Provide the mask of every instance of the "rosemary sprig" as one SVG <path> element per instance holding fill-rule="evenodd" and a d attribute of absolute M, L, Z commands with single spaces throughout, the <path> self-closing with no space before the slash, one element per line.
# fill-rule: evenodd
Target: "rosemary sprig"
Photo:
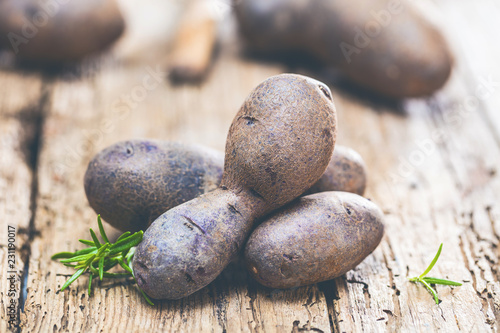
<path fill-rule="evenodd" d="M 432 261 L 425 271 L 420 275 L 409 279 L 409 281 L 417 283 L 418 282 L 422 283 L 429 291 L 433 296 L 436 304 L 440 304 L 436 290 L 430 284 L 436 284 L 456 286 L 460 286 L 463 284 L 461 283 L 449 280 L 436 278 L 432 277 L 425 277 L 429 273 L 436 263 L 442 251 L 443 243 L 441 243 L 437 253 Z"/>
<path fill-rule="evenodd" d="M 90 233 L 92 240 L 78 240 L 89 247 L 85 249 L 73 252 L 62 252 L 54 254 L 51 259 L 55 260 L 60 259 L 60 262 L 69 267 L 73 267 L 76 271 L 66 282 L 60 290 L 63 291 L 80 276 L 85 273 L 89 273 L 88 293 L 90 296 L 92 290 L 91 286 L 93 278 L 99 277 L 100 281 L 104 278 L 122 278 L 131 276 L 136 283 L 134 274 L 130 266 L 135 251 L 135 247 L 142 241 L 143 235 L 143 230 L 133 234 L 126 232 L 119 237 L 115 243 L 110 242 L 104 230 L 100 215 L 97 218 L 99 231 L 104 244 L 99 241 L 93 229 L 90 227 Z M 126 272 L 118 273 L 113 273 L 107 272 L 112 268 L 119 264 Z M 154 305 L 147 295 L 138 287 L 148 304 Z"/>

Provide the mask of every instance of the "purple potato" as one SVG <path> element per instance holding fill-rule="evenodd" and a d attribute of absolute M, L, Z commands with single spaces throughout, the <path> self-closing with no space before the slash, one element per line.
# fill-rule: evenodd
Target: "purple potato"
<path fill-rule="evenodd" d="M 318 0 L 312 1 L 290 0 L 236 0 L 235 5 L 235 12 L 237 16 L 241 33 L 251 47 L 262 52 L 285 52 L 304 51 L 327 66 L 335 67 L 353 82 L 384 95 L 395 98 L 413 97 L 429 95 L 444 85 L 450 75 L 453 63 L 453 56 L 442 33 L 408 1 L 402 0 Z"/>
<path fill-rule="evenodd" d="M 77 61 L 89 54 L 103 50 L 114 42 L 123 32 L 125 28 L 125 23 L 119 8 L 115 0 L 82 0 L 60 1 L 24 0 L 0 0 L 0 47 L 8 48 L 15 52 L 17 58 L 34 62 L 41 62 Z"/>
<path fill-rule="evenodd" d="M 90 206 L 107 222 L 116 228 L 125 231 L 132 231 L 144 230 L 159 216 L 167 210 L 217 188 L 221 181 L 223 166 L 223 153 L 201 146 L 182 144 L 174 142 L 153 140 L 131 140 L 117 143 L 105 149 L 95 156 L 90 162 L 84 178 L 84 187 Z"/>
<path fill-rule="evenodd" d="M 302 197 L 269 216 L 252 233 L 246 245 L 244 255 L 247 268 L 250 273 L 259 283 L 272 288 L 291 288 L 315 283 L 335 278 L 354 268 L 376 248 L 382 239 L 384 228 L 382 211 L 372 202 L 356 194 L 344 192 L 323 192 Z"/>

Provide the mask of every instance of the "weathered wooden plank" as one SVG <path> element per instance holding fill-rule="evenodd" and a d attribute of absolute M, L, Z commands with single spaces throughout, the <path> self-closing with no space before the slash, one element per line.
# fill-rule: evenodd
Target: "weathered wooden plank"
<path fill-rule="evenodd" d="M 21 309 L 23 280 L 25 269 L 24 265 L 30 254 L 29 243 L 30 236 L 33 232 L 30 226 L 33 208 L 32 192 L 36 187 L 33 175 L 33 169 L 36 160 L 37 130 L 39 126 L 39 105 L 41 98 L 41 81 L 39 77 L 34 75 L 21 75 L 2 70 L 0 74 L 0 84 L 3 88 L 0 92 L 0 228 L 0 272 L 0 332 L 15 330 L 19 322 L 19 313 Z"/>
<path fill-rule="evenodd" d="M 500 233 L 500 180 L 496 171 L 500 161 L 496 96 L 481 102 L 470 112 L 462 111 L 476 91 L 482 74 L 497 71 L 492 53 L 482 57 L 481 48 L 488 44 L 484 36 L 472 43 L 483 28 L 476 23 L 485 18 L 490 26 L 497 26 L 485 10 L 472 8 L 478 6 L 440 0 L 444 17 L 448 18 L 457 54 L 457 69 L 449 85 L 433 99 L 406 101 L 400 114 L 381 106 L 357 102 L 353 97 L 334 91 L 339 113 L 339 142 L 359 150 L 367 162 L 370 175 L 367 195 L 386 211 L 386 235 L 380 247 L 356 269 L 333 281 L 286 291 L 270 290 L 252 282 L 238 264 L 231 265 L 213 284 L 188 298 L 176 302 L 162 301 L 154 307 L 147 306 L 133 286 L 126 282 L 103 282 L 90 299 L 86 294 L 86 281 L 82 279 L 62 294 L 55 292 L 72 272 L 49 260 L 54 252 L 79 248 L 78 238 L 87 237 L 87 228 L 95 225 L 95 215 L 87 205 L 82 184 L 86 163 L 100 149 L 119 140 L 138 137 L 149 137 L 202 143 L 222 150 L 228 128 L 234 114 L 249 91 L 262 80 L 286 69 L 238 59 L 235 53 L 222 54 L 206 84 L 200 87 L 184 86 L 170 87 L 162 70 L 163 60 L 156 55 L 135 53 L 131 58 L 124 57 L 125 68 L 104 57 L 95 71 L 86 66 L 84 77 L 71 80 L 56 79 L 47 94 L 47 116 L 43 128 L 43 144 L 38 168 L 40 181 L 34 225 L 41 234 L 35 235 L 31 248 L 28 294 L 22 326 L 25 331 L 124 331 L 249 332 L 347 331 L 404 331 L 443 330 L 494 331 L 500 305 L 498 275 L 498 237 Z M 446 243 L 443 253 L 432 275 L 465 282 L 460 288 L 436 287 L 442 301 L 438 306 L 425 289 L 408 282 L 407 278 L 422 272 L 432 258 L 440 242 Z M 0 100 L 3 106 L 17 103 L 4 96 Z M 499 9 L 484 1 L 489 12 L 494 13 Z M 464 22 L 465 12 L 471 23 Z M 479 69 L 480 75 L 471 80 Z M 15 199 L 17 206 L 24 201 Z"/>

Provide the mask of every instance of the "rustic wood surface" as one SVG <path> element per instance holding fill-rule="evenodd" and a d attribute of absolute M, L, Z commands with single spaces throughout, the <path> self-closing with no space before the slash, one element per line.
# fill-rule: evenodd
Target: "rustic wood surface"
<path fill-rule="evenodd" d="M 338 142 L 358 150 L 369 167 L 369 182 L 366 195 L 381 206 L 386 216 L 386 234 L 380 246 L 354 270 L 334 280 L 291 290 L 270 290 L 252 281 L 238 263 L 231 264 L 214 283 L 182 301 L 157 301 L 153 307 L 146 304 L 133 284 L 125 281 L 98 282 L 91 297 L 86 294 L 87 280 L 82 277 L 64 292 L 57 291 L 73 272 L 50 259 L 53 253 L 81 248 L 78 238 L 88 238 L 88 228 L 96 226 L 96 215 L 87 203 L 83 188 L 83 176 L 89 161 L 99 150 L 120 140 L 142 137 L 200 143 L 223 151 L 228 128 L 234 115 L 250 90 L 270 75 L 292 71 L 307 74 L 325 80 L 329 78 L 299 66 L 289 67 L 273 62 L 266 63 L 243 56 L 231 22 L 226 22 L 218 59 L 204 84 L 199 86 L 173 86 L 164 71 L 175 20 L 182 8 L 181 1 L 146 1 L 138 10 L 132 0 L 122 0 L 121 4 L 130 25 L 127 33 L 114 48 L 105 54 L 85 61 L 80 66 L 54 73 L 14 67 L 5 62 L 0 72 L 0 223 L 2 237 L 0 241 L 0 332 L 8 331 L 6 307 L 8 303 L 7 225 L 16 226 L 17 301 L 23 304 L 17 318 L 22 332 L 248 332 L 457 331 L 476 332 L 497 331 L 500 312 L 499 255 L 500 219 L 500 67 L 500 49 L 496 36 L 500 30 L 500 5 L 492 0 L 465 1 L 439 0 L 429 8 L 436 11 L 456 55 L 455 71 L 447 86 L 431 98 L 388 103 L 355 93 L 341 84 L 329 80 L 339 112 Z M 436 286 L 441 302 L 438 306 L 425 288 L 408 282 L 407 278 L 420 274 L 431 260 L 442 241 L 445 249 L 431 275 L 463 282 L 461 287 Z M 228 1 L 221 1 L 214 14 L 224 14 Z M 106 229 L 116 237 L 117 231 L 106 225 Z"/>

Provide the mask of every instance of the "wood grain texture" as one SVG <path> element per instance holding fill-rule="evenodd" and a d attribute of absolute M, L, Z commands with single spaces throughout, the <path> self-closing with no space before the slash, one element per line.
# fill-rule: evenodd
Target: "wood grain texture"
<path fill-rule="evenodd" d="M 407 100 L 395 106 L 359 98 L 334 82 L 330 82 L 338 110 L 339 143 L 356 149 L 365 158 L 369 174 L 366 196 L 381 206 L 386 216 L 386 234 L 380 246 L 355 269 L 332 281 L 285 291 L 265 288 L 250 279 L 238 262 L 233 263 L 209 286 L 183 300 L 158 302 L 154 307 L 147 306 L 133 284 L 123 280 L 96 283 L 92 297 L 86 295 L 87 279 L 81 278 L 63 293 L 57 291 L 72 272 L 49 258 L 55 252 L 81 248 L 77 238 L 88 238 L 88 228 L 96 225 L 96 216 L 87 203 L 83 189 L 83 177 L 87 164 L 95 153 L 114 142 L 131 138 L 156 138 L 198 143 L 223 150 L 229 125 L 248 92 L 268 76 L 290 71 L 323 77 L 300 67 L 288 68 L 276 63 L 266 63 L 243 57 L 229 34 L 220 55 L 205 83 L 200 86 L 171 86 L 164 68 L 165 55 L 157 50 L 169 50 L 169 41 L 146 41 L 140 33 L 130 30 L 113 52 L 87 61 L 72 75 L 42 76 L 3 70 L 0 74 L 0 137 L 1 148 L 0 181 L 0 227 L 3 233 L 7 223 L 15 223 L 27 232 L 19 234 L 17 240 L 25 251 L 18 253 L 20 273 L 28 259 L 27 294 L 21 326 L 22 332 L 102 332 L 125 331 L 232 332 L 273 332 L 434 331 L 497 332 L 500 313 L 499 255 L 500 217 L 500 117 L 497 112 L 500 104 L 500 68 L 496 63 L 500 49 L 494 42 L 494 32 L 499 31 L 500 6 L 491 0 L 475 2 L 440 0 L 436 4 L 456 56 L 456 66 L 452 78 L 443 90 L 428 99 Z M 407 278 L 420 274 L 432 259 L 440 242 L 444 242 L 443 254 L 430 275 L 464 282 L 462 287 L 436 286 L 441 302 L 438 306 L 424 287 L 407 282 Z M 5 278 L 0 283 L 0 332 L 5 331 Z M 0 270 L 5 271 L 5 241 L 0 239 Z M 140 52 L 145 46 L 159 48 L 152 52 Z M 124 1 L 126 10 L 133 11 L 132 2 Z M 116 237 L 118 233 L 106 224 L 106 230 Z"/>

